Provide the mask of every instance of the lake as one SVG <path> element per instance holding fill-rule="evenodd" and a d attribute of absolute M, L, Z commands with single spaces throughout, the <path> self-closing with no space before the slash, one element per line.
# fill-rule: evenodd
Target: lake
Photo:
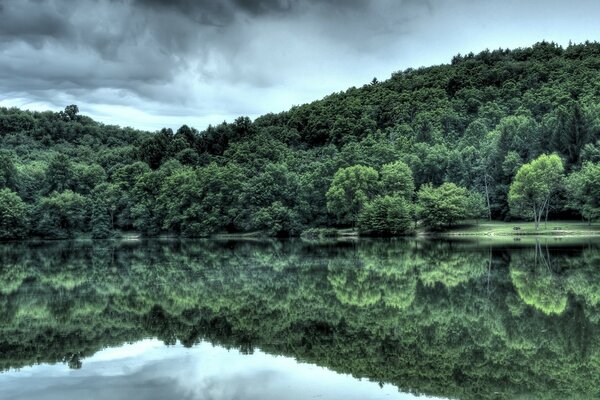
<path fill-rule="evenodd" d="M 344 242 L 175 240 L 12 243 L 0 244 L 0 399 L 318 399 L 526 399 L 600 398 L 600 241 L 589 239 L 526 238 L 502 241 L 362 240 Z"/>

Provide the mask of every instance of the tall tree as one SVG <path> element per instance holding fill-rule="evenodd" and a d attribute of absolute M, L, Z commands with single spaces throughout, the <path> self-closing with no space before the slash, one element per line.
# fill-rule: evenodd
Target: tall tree
<path fill-rule="evenodd" d="M 535 223 L 535 228 L 538 229 L 543 216 L 547 215 L 552 197 L 561 187 L 563 183 L 564 173 L 564 168 L 562 160 L 558 155 L 554 154 L 548 155 L 544 154 L 534 160 L 520 167 L 510 188 L 508 198 L 512 213 L 518 216 L 530 215 Z"/>
<path fill-rule="evenodd" d="M 378 196 L 372 201 L 367 203 L 360 212 L 358 216 L 358 229 L 361 234 L 377 236 L 391 236 L 402 235 L 410 232 L 412 220 L 411 211 L 411 204 L 402 196 L 397 195 L 395 196 Z"/>
<path fill-rule="evenodd" d="M 61 152 L 52 157 L 48 165 L 46 173 L 46 186 L 47 184 L 46 192 L 51 193 L 55 191 L 61 192 L 72 187 L 74 174 L 73 167 L 69 157 Z"/>
<path fill-rule="evenodd" d="M 586 162 L 580 170 L 569 175 L 566 180 L 567 193 L 570 207 L 576 210 L 589 222 L 600 217 L 600 163 L 596 163 Z"/>
<path fill-rule="evenodd" d="M 414 194 L 415 186 L 412 171 L 408 165 L 400 160 L 395 162 L 383 165 L 381 169 L 380 176 L 383 193 L 402 197 L 402 198 L 410 200 Z"/>
<path fill-rule="evenodd" d="M 104 239 L 109 238 L 111 234 L 112 226 L 110 216 L 108 212 L 108 208 L 103 199 L 99 199 L 92 200 L 91 221 L 90 219 L 92 237 L 96 239 Z"/>
<path fill-rule="evenodd" d="M 327 200 L 327 207 L 330 213 L 337 215 L 344 222 L 354 224 L 357 220 L 358 213 L 367 202 L 375 196 L 378 190 L 378 185 L 379 173 L 373 168 L 359 165 L 339 169 L 335 174 L 330 187 L 326 194 Z"/>
<path fill-rule="evenodd" d="M 0 189 L 0 240 L 13 239 L 20 239 L 26 236 L 28 223 L 27 224 L 28 211 L 27 206 L 16 193 L 7 188 Z"/>
<path fill-rule="evenodd" d="M 36 205 L 34 213 L 36 224 L 36 233 L 49 238 L 60 239 L 73 238 L 77 233 L 86 230 L 85 222 L 87 214 L 87 202 L 86 198 L 69 190 L 62 192 L 53 192 L 50 196 L 41 198 Z"/>
<path fill-rule="evenodd" d="M 9 152 L 4 150 L 0 150 L 0 188 L 6 188 L 15 189 L 17 185 L 17 172 L 16 168 L 14 164 L 13 156 Z"/>
<path fill-rule="evenodd" d="M 418 201 L 418 214 L 424 226 L 434 229 L 441 229 L 452 225 L 468 216 L 467 205 L 468 207 L 468 191 L 464 188 L 460 187 L 453 183 L 444 183 L 438 187 L 434 187 L 430 184 L 426 184 L 421 187 L 417 195 Z"/>

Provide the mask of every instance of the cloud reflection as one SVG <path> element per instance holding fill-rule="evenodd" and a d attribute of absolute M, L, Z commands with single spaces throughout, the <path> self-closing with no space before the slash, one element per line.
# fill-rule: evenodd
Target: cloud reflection
<path fill-rule="evenodd" d="M 68 400 L 72 399 L 125 400 L 143 399 L 154 400 L 176 399 L 205 400 L 232 400 L 237 399 L 254 400 L 309 399 L 313 398 L 354 400 L 377 399 L 412 399 L 417 397 L 401 393 L 392 385 L 380 386 L 373 382 L 356 379 L 348 375 L 340 374 L 315 365 L 300 363 L 291 358 L 271 355 L 258 351 L 251 355 L 243 355 L 238 351 L 203 343 L 190 349 L 179 345 L 167 347 L 157 340 L 144 340 L 139 342 L 101 351 L 83 362 L 83 369 L 71 370 L 65 365 L 40 365 L 0 374 L 0 398 L 19 400 L 28 399 Z"/>

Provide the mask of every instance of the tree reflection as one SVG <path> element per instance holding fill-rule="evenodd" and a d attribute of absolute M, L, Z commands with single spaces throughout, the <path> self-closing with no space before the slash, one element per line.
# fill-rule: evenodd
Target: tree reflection
<path fill-rule="evenodd" d="M 510 274 L 512 282 L 521 299 L 527 304 L 547 314 L 561 314 L 566 310 L 568 301 L 568 294 L 565 286 L 565 282 L 555 271 L 557 267 L 556 262 L 550 254 L 547 242 L 543 245 L 537 239 L 532 251 L 520 252 L 513 256 L 510 265 Z"/>
<path fill-rule="evenodd" d="M 49 244 L 13 244 L 0 246 L 0 370 L 45 362 L 63 362 L 74 368 L 85 368 L 85 358 L 105 347 L 150 337 L 191 346 L 202 340 L 250 353 L 257 348 L 276 354 L 283 354 L 379 382 L 390 382 L 407 391 L 465 399 L 510 398 L 535 392 L 537 398 L 573 397 L 595 398 L 600 396 L 600 348 L 598 324 L 600 320 L 600 248 L 590 243 L 560 248 L 545 242 L 510 249 L 465 243 L 384 240 L 321 244 L 296 241 L 270 242 L 158 241 L 121 243 L 57 242 Z"/>

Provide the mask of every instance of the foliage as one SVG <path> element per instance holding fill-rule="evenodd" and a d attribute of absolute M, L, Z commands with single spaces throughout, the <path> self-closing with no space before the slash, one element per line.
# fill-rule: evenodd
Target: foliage
<path fill-rule="evenodd" d="M 466 208 L 465 217 L 475 219 L 480 219 L 488 217 L 487 211 L 488 212 L 483 194 L 476 192 L 469 192 L 467 195 L 465 207 Z"/>
<path fill-rule="evenodd" d="M 27 233 L 28 221 L 27 222 L 28 212 L 27 206 L 18 195 L 7 188 L 0 189 L 0 240 L 13 239 L 19 239 L 25 237 Z"/>
<path fill-rule="evenodd" d="M 252 223 L 255 228 L 264 230 L 271 236 L 279 236 L 277 237 L 297 235 L 300 233 L 301 227 L 298 222 L 299 218 L 295 212 L 286 207 L 280 201 L 274 201 L 271 205 L 262 208 L 254 214 Z"/>
<path fill-rule="evenodd" d="M 564 168 L 563 163 L 559 156 L 555 154 L 549 155 L 543 154 L 534 160 L 520 167 L 510 188 L 508 197 L 511 210 L 515 215 L 531 215 L 535 223 L 537 229 L 544 214 L 547 214 L 553 195 L 562 187 L 563 181 Z"/>
<path fill-rule="evenodd" d="M 34 218 L 36 222 L 35 228 L 36 232 L 46 237 L 56 239 L 63 239 L 73 237 L 78 231 L 79 227 L 84 226 L 84 222 L 87 216 L 87 201 L 85 197 L 70 190 L 66 190 L 62 192 L 54 192 L 49 196 L 40 198 L 37 203 L 34 210 Z"/>
<path fill-rule="evenodd" d="M 569 176 L 566 182 L 567 191 L 570 201 L 570 206 L 580 212 L 583 217 L 589 221 L 600 218 L 600 163 L 585 162 L 581 170 L 573 173 Z"/>
<path fill-rule="evenodd" d="M 102 124 L 80 114 L 76 105 L 69 105 L 61 112 L 39 112 L 0 107 L 0 188 L 10 188 L 33 210 L 39 210 L 40 199 L 69 190 L 81 196 L 92 206 L 99 195 L 110 218 L 110 230 L 136 231 L 148 237 L 164 233 L 186 236 L 204 236 L 219 232 L 260 231 L 286 235 L 313 227 L 354 227 L 360 210 L 377 196 L 401 196 L 413 202 L 415 192 L 431 183 L 434 188 L 448 182 L 482 195 L 489 219 L 531 218 L 538 221 L 543 217 L 575 218 L 575 212 L 587 219 L 594 218 L 593 204 L 560 190 L 539 189 L 537 179 L 513 183 L 520 170 L 543 154 L 561 158 L 566 174 L 579 173 L 587 162 L 600 163 L 600 43 L 574 44 L 564 47 L 542 41 L 530 47 L 511 50 L 502 49 L 454 57 L 449 64 L 395 72 L 388 80 L 375 82 L 336 93 L 280 113 L 260 116 L 254 122 L 244 116 L 200 131 L 186 125 L 149 132 Z M 469 197 L 469 205 L 458 219 L 481 217 L 481 196 Z M 92 233 L 96 219 L 77 219 L 81 225 L 69 227 L 71 237 L 77 232 Z M 31 217 L 26 228 L 33 235 L 46 235 Z M 536 200 L 543 191 L 551 193 L 545 206 Z M 282 225 L 282 230 L 267 227 L 270 222 Z M 444 226 L 444 222 L 429 221 L 429 225 Z M 523 181 L 527 174 L 523 171 L 518 180 Z M 577 176 L 568 182 L 576 186 Z M 97 218 L 105 219 L 98 208 Z"/>
<path fill-rule="evenodd" d="M 110 216 L 107 210 L 106 202 L 102 199 L 99 198 L 94 200 L 92 204 L 91 215 L 92 237 L 95 239 L 105 239 L 110 237 L 111 235 L 112 226 Z"/>
<path fill-rule="evenodd" d="M 454 224 L 469 214 L 467 207 L 468 203 L 469 195 L 467 190 L 452 183 L 444 183 L 438 187 L 434 187 L 430 184 L 423 185 L 417 194 L 418 202 L 418 212 L 422 222 L 425 226 L 435 230 L 450 226 Z"/>
<path fill-rule="evenodd" d="M 408 165 L 401 161 L 397 161 L 382 166 L 380 174 L 383 193 L 402 197 L 407 200 L 412 200 L 415 188 L 412 171 Z"/>
<path fill-rule="evenodd" d="M 404 196 L 397 195 L 395 196 L 381 196 L 377 197 L 372 201 L 366 204 L 359 214 L 358 219 L 358 230 L 361 235 L 383 236 L 393 236 L 402 235 L 410 232 L 412 223 L 411 207 Z"/>
<path fill-rule="evenodd" d="M 377 171 L 371 167 L 356 165 L 351 167 L 342 168 L 335 173 L 330 187 L 326 194 L 327 200 L 327 207 L 330 212 L 337 215 L 341 220 L 351 223 L 355 223 L 359 213 L 365 204 L 377 194 L 379 175 Z"/>
<path fill-rule="evenodd" d="M 4 188 L 8 188 L 13 189 L 16 187 L 17 177 L 17 173 L 12 155 L 8 152 L 4 150 L 0 150 L 0 189 Z"/>
<path fill-rule="evenodd" d="M 339 236 L 338 230 L 334 228 L 309 228 L 301 232 L 301 237 L 307 239 L 318 239 L 335 238 Z"/>

